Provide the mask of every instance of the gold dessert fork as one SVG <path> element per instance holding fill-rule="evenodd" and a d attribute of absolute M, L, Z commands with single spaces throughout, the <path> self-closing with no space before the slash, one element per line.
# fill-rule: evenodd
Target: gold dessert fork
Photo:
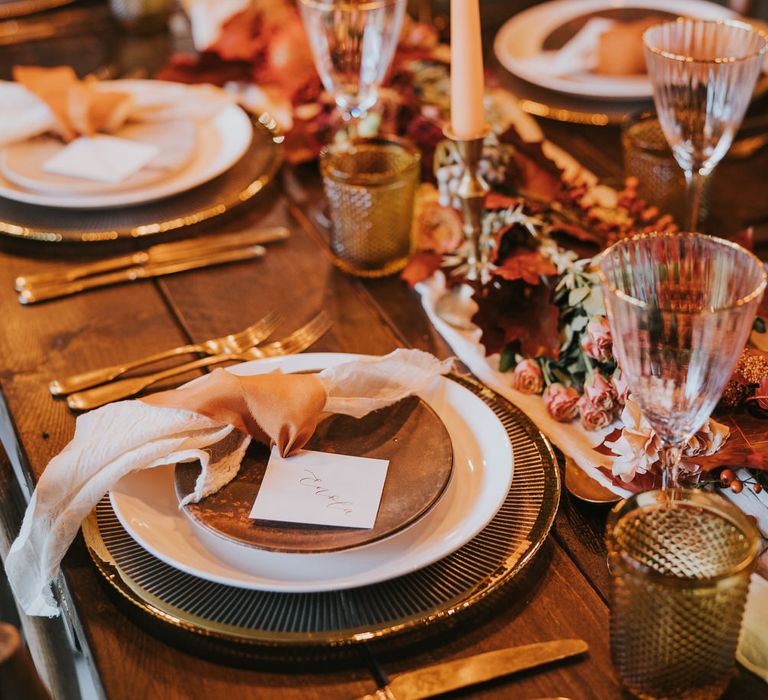
<path fill-rule="evenodd" d="M 332 322 L 324 311 L 317 316 L 282 340 L 244 350 L 237 353 L 226 353 L 200 359 L 148 375 L 125 379 L 93 388 L 85 391 L 71 394 L 67 399 L 68 407 L 77 410 L 89 410 L 111 402 L 129 397 L 160 381 L 201 368 L 232 361 L 243 361 L 300 353 L 318 340 L 331 326 Z"/>
<path fill-rule="evenodd" d="M 90 371 L 51 381 L 49 385 L 50 393 L 55 396 L 62 396 L 111 381 L 133 369 L 165 359 L 191 353 L 204 353 L 208 355 L 221 355 L 229 353 L 237 353 L 256 345 L 268 337 L 281 321 L 281 315 L 275 312 L 271 312 L 260 320 L 239 332 L 193 344 L 188 344 L 160 352 L 127 362 Z"/>

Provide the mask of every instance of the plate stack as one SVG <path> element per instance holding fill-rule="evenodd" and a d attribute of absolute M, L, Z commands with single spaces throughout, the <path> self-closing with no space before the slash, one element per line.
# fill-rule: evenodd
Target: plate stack
<path fill-rule="evenodd" d="M 107 580 L 134 604 L 163 624 L 231 642 L 290 647 L 351 644 L 417 629 L 471 606 L 513 578 L 538 550 L 549 530 L 559 501 L 559 476 L 549 443 L 522 414 L 502 398 L 470 379 L 444 377 L 434 389 L 358 420 L 333 415 L 321 422 L 308 449 L 389 460 L 389 467 L 374 528 L 364 529 L 313 526 L 251 519 L 248 514 L 260 487 L 268 455 L 264 446 L 249 452 L 237 477 L 217 494 L 180 509 L 180 501 L 191 491 L 198 469 L 191 463 L 134 473 L 123 479 L 101 503 L 83 527 L 89 551 Z M 316 371 L 359 357 L 340 354 L 304 354 L 245 363 L 230 370 L 239 374 Z"/>
<path fill-rule="evenodd" d="M 98 136 L 68 144 L 49 132 L 35 134 L 33 125 L 30 137 L 11 142 L 0 150 L 0 233 L 52 241 L 91 241 L 135 237 L 189 226 L 218 215 L 257 194 L 271 178 L 281 161 L 280 138 L 273 132 L 274 123 L 267 115 L 254 121 L 221 90 L 208 86 L 191 86 L 155 80 L 120 80 L 95 83 L 95 90 L 129 96 L 132 107 L 128 120 L 113 136 L 129 141 L 132 149 L 122 159 L 119 151 L 92 150 L 98 139 L 102 149 L 106 137 Z M 0 83 L 3 116 L 18 123 L 24 118 L 45 120 L 48 113 L 40 113 L 41 102 L 18 83 Z M 143 157 L 142 166 L 121 176 L 120 168 L 127 158 Z"/>

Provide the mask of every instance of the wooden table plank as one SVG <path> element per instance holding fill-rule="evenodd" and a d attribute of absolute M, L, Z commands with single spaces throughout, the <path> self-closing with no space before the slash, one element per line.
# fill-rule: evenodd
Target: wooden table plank
<path fill-rule="evenodd" d="M 404 650 L 382 654 L 382 667 L 392 675 L 429 664 L 467 656 L 479 652 L 551 639 L 566 638 L 582 638 L 590 645 L 588 657 L 522 674 L 467 692 L 467 696 L 487 698 L 528 698 L 563 695 L 574 698 L 593 698 L 601 700 L 619 696 L 619 689 L 611 667 L 607 645 L 608 611 L 605 604 L 585 581 L 568 556 L 557 544 L 550 540 L 518 582 L 513 583 L 481 613 L 487 618 L 480 626 L 473 615 L 467 615 L 442 637 L 440 644 L 428 649 Z"/>

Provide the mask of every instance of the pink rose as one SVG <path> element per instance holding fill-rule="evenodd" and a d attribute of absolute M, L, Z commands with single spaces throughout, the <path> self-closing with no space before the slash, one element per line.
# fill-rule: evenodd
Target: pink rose
<path fill-rule="evenodd" d="M 612 411 L 615 407 L 617 403 L 617 394 L 613 384 L 598 372 L 594 372 L 590 380 L 584 387 L 584 394 L 588 401 L 595 407 L 607 411 Z"/>
<path fill-rule="evenodd" d="M 572 387 L 567 387 L 560 383 L 555 382 L 549 385 L 545 390 L 543 396 L 546 408 L 551 416 L 556 420 L 560 422 L 569 422 L 576 418 L 579 410 L 578 408 L 579 394 L 577 390 Z"/>
<path fill-rule="evenodd" d="M 582 396 L 578 402 L 578 407 L 580 411 L 580 418 L 582 426 L 589 431 L 594 431 L 606 427 L 612 423 L 614 419 L 614 415 L 613 411 L 604 410 L 592 404 L 586 396 Z"/>
<path fill-rule="evenodd" d="M 511 384 L 513 388 L 523 393 L 530 394 L 540 394 L 543 389 L 544 383 L 541 369 L 539 363 L 533 360 L 527 359 L 518 363 L 513 372 L 511 379 Z"/>
<path fill-rule="evenodd" d="M 618 367 L 612 378 L 613 384 L 615 390 L 618 403 L 622 405 L 626 404 L 627 399 L 630 394 L 630 389 L 622 370 Z"/>
<path fill-rule="evenodd" d="M 584 352 L 590 357 L 600 362 L 606 362 L 612 359 L 612 339 L 609 325 L 606 317 L 601 316 L 593 319 L 588 323 L 585 333 L 581 341 L 581 346 Z"/>

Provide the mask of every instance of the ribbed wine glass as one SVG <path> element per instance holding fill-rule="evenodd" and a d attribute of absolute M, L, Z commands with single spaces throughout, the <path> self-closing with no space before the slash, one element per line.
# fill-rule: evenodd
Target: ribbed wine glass
<path fill-rule="evenodd" d="M 400 34 L 406 4 L 405 0 L 299 0 L 301 15 L 318 71 L 324 86 L 333 96 L 345 122 L 351 125 L 366 114 L 377 101 L 377 91 L 385 77 L 395 52 Z"/>
<path fill-rule="evenodd" d="M 675 21 L 663 23 L 649 28 L 643 35 L 648 74 L 653 87 L 654 100 L 662 129 L 676 160 L 684 171 L 687 185 L 686 226 L 689 231 L 696 231 L 704 181 L 728 150 L 749 104 L 768 44 L 766 36 L 748 24 L 736 21 L 712 21 L 681 18 Z"/>
<path fill-rule="evenodd" d="M 635 399 L 663 444 L 663 485 L 677 488 L 679 460 L 684 443 L 701 428 L 714 408 L 745 344 L 766 285 L 766 272 L 762 263 L 748 251 L 728 241 L 695 233 L 649 233 L 620 241 L 605 251 L 600 258 L 599 273 L 616 356 Z"/>

